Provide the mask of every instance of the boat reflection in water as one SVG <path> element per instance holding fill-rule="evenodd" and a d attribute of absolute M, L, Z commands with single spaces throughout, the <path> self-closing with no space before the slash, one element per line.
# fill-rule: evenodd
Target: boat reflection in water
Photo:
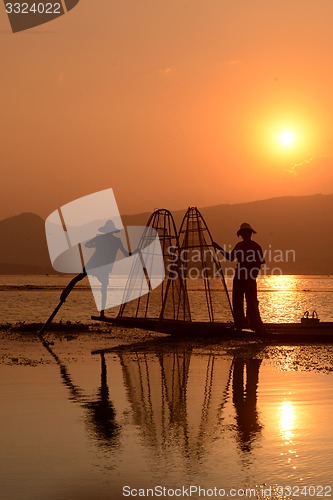
<path fill-rule="evenodd" d="M 254 441 L 260 436 L 261 428 L 257 408 L 257 389 L 261 360 L 227 356 L 211 353 L 200 355 L 187 349 L 170 353 L 118 352 L 122 368 L 135 423 L 140 429 L 144 441 L 159 458 L 180 457 L 188 463 L 187 469 L 194 471 L 215 444 L 228 431 L 232 431 L 242 453 L 250 452 Z M 227 402 L 233 403 L 235 417 L 230 419 L 230 407 L 226 410 Z"/>
<path fill-rule="evenodd" d="M 66 386 L 70 400 L 78 404 L 82 412 L 80 422 L 84 424 L 83 432 L 96 446 L 86 448 L 81 440 L 82 464 L 94 463 L 93 474 L 88 473 L 86 488 L 99 481 L 99 498 L 109 498 L 110 488 L 115 499 L 122 498 L 122 489 L 125 484 L 135 488 L 149 488 L 159 484 L 174 487 L 184 484 L 195 484 L 210 487 L 244 487 L 248 485 L 313 484 L 314 476 L 319 484 L 327 483 L 332 462 L 331 435 L 331 376 L 314 373 L 312 369 L 306 369 L 309 358 L 326 369 L 329 360 L 327 349 L 315 348 L 283 347 L 280 354 L 274 349 L 275 362 L 280 370 L 266 359 L 267 349 L 261 345 L 234 346 L 230 349 L 212 345 L 197 347 L 193 344 L 155 342 L 95 351 L 91 362 L 68 365 L 75 375 L 75 380 L 85 380 L 81 387 L 74 383 L 67 367 L 46 343 L 45 346 L 59 365 L 62 383 Z M 304 371 L 298 372 L 299 360 L 303 359 Z M 259 490 L 257 498 L 267 498 Z M 73 429 L 79 426 L 77 420 L 72 423 Z M 81 486 L 81 482 L 78 487 L 81 496 Z M 81 388 L 87 384 L 88 390 Z"/>
<path fill-rule="evenodd" d="M 207 447 L 214 437 L 223 416 L 223 409 L 226 403 L 232 371 L 232 360 L 227 360 L 209 355 L 206 363 L 192 357 L 192 353 L 184 351 L 180 353 L 163 354 L 123 353 L 119 354 L 125 377 L 125 381 L 136 424 L 140 426 L 147 444 L 160 456 L 182 450 L 185 458 L 191 461 L 192 468 L 194 458 L 200 460 L 204 454 Z"/>
<path fill-rule="evenodd" d="M 150 448 L 160 459 L 174 457 L 185 460 L 193 471 L 217 440 L 227 431 L 233 433 L 242 452 L 250 452 L 254 441 L 259 437 L 262 427 L 260 423 L 257 408 L 257 389 L 261 359 L 226 356 L 211 352 L 201 355 L 189 348 L 181 350 L 177 349 L 170 352 L 151 352 L 118 350 L 117 354 L 122 368 L 124 384 L 126 389 L 134 424 L 139 430 L 144 442 L 144 446 Z M 120 436 L 121 424 L 117 421 L 115 408 L 110 398 L 107 373 L 107 352 L 99 351 L 101 372 L 100 385 L 93 398 L 87 396 L 82 388 L 74 384 L 67 368 L 47 342 L 44 345 L 59 365 L 62 381 L 69 391 L 70 399 L 80 405 L 84 411 L 84 419 L 88 432 L 94 439 L 98 445 L 106 449 L 120 446 Z M 230 407 L 225 415 L 225 409 L 228 402 L 232 402 L 235 414 L 230 416 Z"/>

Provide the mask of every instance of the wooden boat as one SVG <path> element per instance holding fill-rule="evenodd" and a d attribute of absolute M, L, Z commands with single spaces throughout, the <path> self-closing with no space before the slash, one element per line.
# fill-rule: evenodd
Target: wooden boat
<path fill-rule="evenodd" d="M 112 318 L 96 316 L 90 316 L 93 320 L 100 321 L 128 328 L 139 328 L 150 331 L 168 334 L 177 338 L 182 338 L 186 337 L 206 339 L 212 337 L 227 340 L 238 339 L 259 339 L 264 341 L 289 342 L 333 343 L 333 322 L 329 322 L 287 323 L 265 323 L 266 334 L 259 334 L 250 330 L 243 330 L 240 332 L 235 330 L 232 323 L 210 322 L 202 322 L 171 320 L 164 320 L 144 318 L 138 318 L 122 317 Z"/>
<path fill-rule="evenodd" d="M 95 321 L 102 321 L 128 328 L 138 328 L 168 334 L 177 338 L 189 338 L 204 339 L 215 338 L 227 340 L 238 339 L 258 339 L 262 341 L 293 342 L 333 342 L 333 322 L 320 322 L 315 312 L 311 318 L 308 311 L 299 323 L 265 323 L 266 333 L 260 335 L 250 330 L 237 331 L 234 329 L 232 307 L 221 264 L 217 256 L 211 234 L 201 214 L 196 207 L 190 207 L 185 215 L 178 233 L 171 213 L 163 208 L 154 212 L 147 223 L 158 232 L 163 250 L 165 269 L 169 270 L 162 285 L 149 293 L 134 300 L 123 302 L 116 318 L 92 316 Z M 194 321 L 191 309 L 191 287 L 186 284 L 186 277 L 190 267 L 192 251 L 200 249 L 200 259 L 194 263 L 200 269 L 195 304 L 201 303 L 203 321 Z M 182 262 L 185 269 L 176 268 L 176 280 L 170 271 L 176 264 L 169 260 L 172 254 L 168 250 L 170 243 L 178 252 L 179 258 L 176 263 Z M 213 263 L 218 272 L 219 280 L 215 280 L 213 293 L 210 273 Z M 181 252 L 186 252 L 187 260 L 180 260 Z M 135 274 L 133 287 L 137 286 Z M 209 262 L 208 256 L 213 259 Z"/>

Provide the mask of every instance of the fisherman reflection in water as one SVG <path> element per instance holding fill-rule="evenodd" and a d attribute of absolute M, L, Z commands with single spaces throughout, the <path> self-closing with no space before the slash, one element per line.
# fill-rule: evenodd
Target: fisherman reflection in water
<path fill-rule="evenodd" d="M 256 280 L 261 267 L 265 262 L 262 249 L 260 245 L 251 239 L 252 235 L 257 232 L 247 223 L 242 223 L 239 230 L 237 232 L 237 236 L 242 238 L 243 241 L 237 243 L 232 251 L 228 252 L 215 242 L 213 242 L 214 247 L 219 250 L 227 260 L 232 261 L 237 260 L 237 266 L 235 272 L 233 283 L 232 297 L 235 328 L 240 331 L 244 328 L 249 327 L 256 332 L 260 334 L 266 333 L 259 311 L 257 293 L 257 284 Z M 244 311 L 244 296 L 246 300 L 246 317 Z"/>
<path fill-rule="evenodd" d="M 83 406 L 88 412 L 87 422 L 93 433 L 97 438 L 99 444 L 106 447 L 118 445 L 118 435 L 121 427 L 116 422 L 116 413 L 113 404 L 109 398 L 109 390 L 107 382 L 107 368 L 104 354 L 102 352 L 101 357 L 101 385 L 98 394 L 98 399 L 84 403 Z"/>
<path fill-rule="evenodd" d="M 236 412 L 237 427 L 239 443 L 242 451 L 246 452 L 250 452 L 254 440 L 258 435 L 262 427 L 259 422 L 257 407 L 257 391 L 259 376 L 259 370 L 262 360 L 260 359 L 251 359 L 235 358 L 233 369 L 233 402 Z M 246 383 L 244 386 L 244 368 L 246 372 Z"/>
<path fill-rule="evenodd" d="M 101 233 L 85 243 L 86 248 L 95 248 L 95 252 L 85 266 L 87 274 L 94 276 L 101 282 L 101 309 L 100 313 L 101 317 L 105 317 L 104 310 L 106 309 L 107 301 L 107 290 L 109 283 L 109 276 L 112 271 L 113 265 L 116 260 L 118 251 L 121 251 L 126 258 L 131 255 L 124 247 L 121 239 L 113 235 L 121 231 L 116 228 L 114 222 L 111 220 L 107 220 L 103 226 L 97 230 Z"/>
<path fill-rule="evenodd" d="M 114 448 L 119 445 L 119 436 L 121 427 L 116 420 L 116 412 L 109 395 L 109 389 L 107 381 L 107 369 L 105 357 L 103 353 L 101 355 L 101 384 L 95 396 L 85 394 L 84 390 L 73 382 L 72 378 L 66 364 L 65 365 L 51 347 L 52 343 L 48 342 L 43 339 L 42 344 L 55 360 L 59 367 L 62 381 L 69 391 L 69 400 L 78 404 L 87 412 L 84 419 L 89 430 L 89 436 L 93 437 L 99 446 Z"/>

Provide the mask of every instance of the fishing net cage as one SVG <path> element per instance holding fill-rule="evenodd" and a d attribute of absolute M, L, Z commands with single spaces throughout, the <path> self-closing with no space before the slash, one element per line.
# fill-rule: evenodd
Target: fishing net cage
<path fill-rule="evenodd" d="M 193 321 L 201 321 L 231 323 L 233 322 L 233 312 L 221 262 L 218 254 L 213 244 L 212 236 L 202 215 L 196 207 L 189 207 L 182 221 L 178 234 L 180 253 L 180 260 L 185 283 Z"/>
<path fill-rule="evenodd" d="M 165 271 L 165 277 L 160 286 L 154 289 L 150 289 L 148 293 L 134 300 L 124 303 L 119 310 L 118 317 L 125 317 L 183 321 L 195 321 L 233 323 L 233 317 L 232 308 L 221 263 L 213 243 L 212 237 L 204 218 L 196 207 L 190 207 L 185 214 L 178 233 L 171 211 L 164 209 L 157 209 L 150 217 L 147 223 L 147 232 L 151 228 L 157 232 L 162 251 Z M 145 233 L 139 246 L 144 246 Z M 137 284 L 130 282 L 130 287 Z"/>
<path fill-rule="evenodd" d="M 154 288 L 150 286 L 148 293 L 121 305 L 118 315 L 119 318 L 127 317 L 149 319 L 161 319 L 191 321 L 190 310 L 185 283 L 179 269 L 179 247 L 177 231 L 173 217 L 170 211 L 166 209 L 158 209 L 152 213 L 146 225 L 146 229 L 139 244 L 138 249 L 144 247 L 145 243 L 145 239 L 150 238 L 149 232 L 153 229 L 158 235 L 164 263 L 165 276 L 162 282 L 158 287 Z M 129 278 L 128 288 L 137 287 L 141 285 L 136 282 L 138 275 L 133 268 Z"/>

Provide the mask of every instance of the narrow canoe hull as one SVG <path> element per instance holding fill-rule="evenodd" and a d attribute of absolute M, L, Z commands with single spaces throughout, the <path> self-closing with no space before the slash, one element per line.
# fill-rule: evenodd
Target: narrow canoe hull
<path fill-rule="evenodd" d="M 259 339 L 271 341 L 310 342 L 324 342 L 329 343 L 333 342 L 333 322 L 320 322 L 314 325 L 305 326 L 300 323 L 265 323 L 266 334 L 258 334 L 250 330 L 244 330 L 240 332 L 235 331 L 232 323 L 210 322 L 195 322 L 166 320 L 139 318 L 111 318 L 96 316 L 92 316 L 93 320 L 105 322 L 128 328 L 137 328 L 171 335 L 175 337 L 201 337 L 203 338 L 216 337 L 227 340 L 236 339 Z"/>

